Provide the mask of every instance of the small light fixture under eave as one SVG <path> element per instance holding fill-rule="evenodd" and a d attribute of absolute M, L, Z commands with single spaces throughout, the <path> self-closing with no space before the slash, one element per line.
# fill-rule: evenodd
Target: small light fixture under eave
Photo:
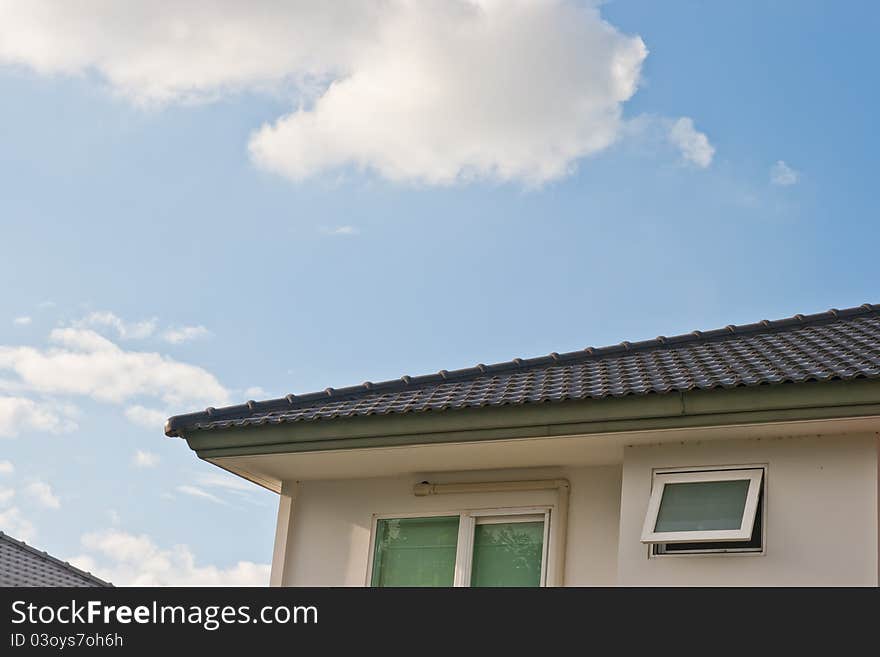
<path fill-rule="evenodd" d="M 649 502 L 640 542 L 651 544 L 699 543 L 747 541 L 752 537 L 764 472 L 764 468 L 749 468 L 655 473 Z"/>

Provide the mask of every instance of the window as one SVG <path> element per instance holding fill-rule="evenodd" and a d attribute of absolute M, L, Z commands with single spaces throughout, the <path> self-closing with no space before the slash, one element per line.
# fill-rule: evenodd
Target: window
<path fill-rule="evenodd" d="M 762 552 L 763 516 L 763 488 L 764 468 L 728 468 L 716 470 L 661 472 L 655 473 L 641 540 L 652 545 L 653 554 L 716 552 Z"/>
<path fill-rule="evenodd" d="M 683 554 L 722 553 L 763 553 L 763 487 L 758 500 L 752 536 L 749 540 L 741 541 L 728 541 L 685 543 L 658 543 L 651 546 L 653 555 Z"/>
<path fill-rule="evenodd" d="M 392 586 L 440 587 L 461 586 L 486 587 L 536 587 L 545 585 L 549 519 L 549 508 L 461 512 L 455 516 L 445 515 L 421 517 L 377 517 L 375 523 L 370 579 L 371 586 L 381 587 Z"/>
<path fill-rule="evenodd" d="M 546 522 L 543 516 L 504 517 L 481 517 L 475 518 L 470 580 L 470 585 L 476 587 L 537 587 L 542 585 Z"/>
<path fill-rule="evenodd" d="M 372 586 L 402 586 L 432 587 L 452 586 L 456 557 L 457 539 L 459 528 L 459 516 L 445 517 L 385 519 L 377 522 L 372 578 Z"/>

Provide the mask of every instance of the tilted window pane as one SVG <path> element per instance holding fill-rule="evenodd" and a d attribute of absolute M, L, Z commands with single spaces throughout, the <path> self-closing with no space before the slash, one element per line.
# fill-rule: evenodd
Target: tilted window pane
<path fill-rule="evenodd" d="M 763 494 L 760 494 L 758 500 L 751 538 L 743 541 L 716 541 L 706 542 L 653 544 L 653 551 L 655 555 L 662 554 L 688 553 L 714 551 L 745 552 L 761 552 L 763 545 Z"/>
<path fill-rule="evenodd" d="M 476 525 L 475 527 L 471 583 L 475 587 L 540 587 L 544 533 L 544 523 L 540 521 Z"/>
<path fill-rule="evenodd" d="M 711 482 L 669 483 L 665 485 L 662 498 L 655 525 L 655 532 L 699 531 L 712 530 L 735 530 L 741 527 L 750 480 L 728 480 Z"/>
<path fill-rule="evenodd" d="M 410 586 L 417 587 L 448 587 L 453 585 L 459 522 L 459 516 L 442 517 L 385 519 L 377 521 L 376 545 L 375 549 L 371 585 L 378 587 Z"/>

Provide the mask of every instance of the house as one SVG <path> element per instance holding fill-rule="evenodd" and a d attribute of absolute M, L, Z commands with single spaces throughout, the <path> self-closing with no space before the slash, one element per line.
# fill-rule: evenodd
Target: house
<path fill-rule="evenodd" d="M 880 433 L 880 305 L 865 306 L 611 346 L 349 387 L 176 416 L 167 420 L 166 435 L 183 437 L 198 457 L 280 494 L 271 578 L 272 586 L 347 586 L 842 585 L 878 585 L 878 437 Z"/>
<path fill-rule="evenodd" d="M 113 585 L 87 572 L 73 566 L 10 536 L 0 531 L 0 587 L 109 587 Z"/>

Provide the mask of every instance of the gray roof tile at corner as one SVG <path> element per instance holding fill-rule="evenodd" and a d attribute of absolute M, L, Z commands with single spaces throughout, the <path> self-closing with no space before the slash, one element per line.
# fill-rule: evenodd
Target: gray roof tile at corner
<path fill-rule="evenodd" d="M 795 382 L 880 378 L 880 305 L 865 304 L 859 307 L 711 330 L 566 353 L 457 370 L 336 389 L 216 409 L 171 417 L 166 424 L 166 435 L 178 436 L 185 432 L 353 417 L 615 397 Z"/>
<path fill-rule="evenodd" d="M 81 570 L 0 531 L 0 587 L 109 587 L 113 585 L 87 572 Z"/>

